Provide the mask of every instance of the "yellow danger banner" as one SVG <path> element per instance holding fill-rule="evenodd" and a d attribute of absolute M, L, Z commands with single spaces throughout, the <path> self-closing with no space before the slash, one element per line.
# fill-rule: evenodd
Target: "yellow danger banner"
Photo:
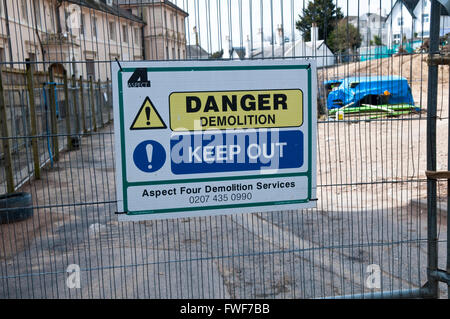
<path fill-rule="evenodd" d="M 297 88 L 289 90 L 234 91 L 200 92 L 180 92 L 172 93 L 169 98 L 170 112 L 170 126 L 173 131 L 188 131 L 214 129 L 263 128 L 273 128 L 296 127 L 301 126 L 303 122 L 303 92 Z"/>

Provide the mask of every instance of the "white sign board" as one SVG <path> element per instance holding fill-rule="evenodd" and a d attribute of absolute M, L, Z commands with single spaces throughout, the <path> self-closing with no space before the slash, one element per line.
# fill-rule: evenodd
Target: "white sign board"
<path fill-rule="evenodd" d="M 316 67 L 314 61 L 302 60 L 260 61 L 208 61 L 126 62 L 112 64 L 117 193 L 119 220 L 125 221 L 200 216 L 310 208 L 316 206 Z"/>

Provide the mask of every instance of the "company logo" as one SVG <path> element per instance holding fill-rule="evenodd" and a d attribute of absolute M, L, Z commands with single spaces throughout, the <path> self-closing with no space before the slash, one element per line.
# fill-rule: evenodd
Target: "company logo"
<path fill-rule="evenodd" d="M 146 68 L 137 68 L 128 81 L 128 87 L 131 88 L 151 87 L 151 83 L 148 79 L 148 75 L 147 70 Z"/>

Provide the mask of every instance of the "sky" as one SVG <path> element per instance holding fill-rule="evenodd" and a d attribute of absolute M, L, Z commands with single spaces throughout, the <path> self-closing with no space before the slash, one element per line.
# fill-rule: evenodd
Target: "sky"
<path fill-rule="evenodd" d="M 186 27 L 189 32 L 187 36 L 187 43 L 195 44 L 194 26 L 197 27 L 201 47 L 211 53 L 220 50 L 223 46 L 226 36 L 230 37 L 234 47 L 245 46 L 248 36 L 254 43 L 261 37 L 256 35 L 262 27 L 264 38 L 275 36 L 278 25 L 283 25 L 285 36 L 291 39 L 297 39 L 301 36 L 295 28 L 295 23 L 304 6 L 307 7 L 308 0 L 172 0 L 175 4 L 189 13 L 186 23 Z M 379 13 L 381 9 L 387 15 L 396 0 L 333 0 L 336 5 L 341 8 L 344 15 L 361 15 L 368 12 Z"/>

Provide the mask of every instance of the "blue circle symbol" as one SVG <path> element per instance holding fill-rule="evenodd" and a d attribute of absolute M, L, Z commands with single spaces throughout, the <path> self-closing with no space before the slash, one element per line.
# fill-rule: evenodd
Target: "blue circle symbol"
<path fill-rule="evenodd" d="M 138 169 L 142 171 L 147 173 L 151 173 L 157 171 L 162 168 L 166 160 L 166 153 L 164 147 L 159 143 L 155 141 L 149 140 L 140 143 L 134 151 L 133 155 L 133 159 L 135 164 Z"/>

